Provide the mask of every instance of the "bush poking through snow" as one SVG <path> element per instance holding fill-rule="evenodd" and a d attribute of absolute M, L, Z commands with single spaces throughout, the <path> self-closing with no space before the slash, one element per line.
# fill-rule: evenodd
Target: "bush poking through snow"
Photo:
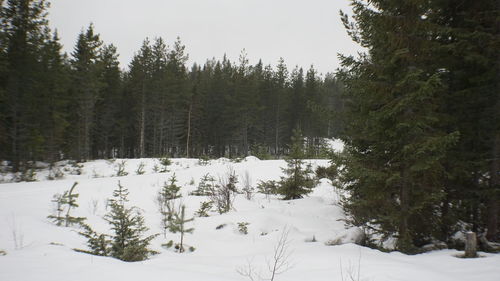
<path fill-rule="evenodd" d="M 216 185 L 214 177 L 207 173 L 200 180 L 200 181 L 196 190 L 190 193 L 190 195 L 197 196 L 206 196 L 210 195 L 211 190 L 214 190 Z"/>
<path fill-rule="evenodd" d="M 18 175 L 15 181 L 18 182 L 33 182 L 37 181 L 36 174 L 36 170 L 33 168 L 24 168 L 22 172 Z"/>
<path fill-rule="evenodd" d="M 291 269 L 291 252 L 289 248 L 290 241 L 288 237 L 289 233 L 289 229 L 285 227 L 282 232 L 274 248 L 273 255 L 271 259 L 267 260 L 267 264 L 268 276 L 264 276 L 261 274 L 261 270 L 257 270 L 252 263 L 252 261 L 248 261 L 246 266 L 243 266 L 236 269 L 238 273 L 242 276 L 246 277 L 252 281 L 260 281 L 265 280 L 276 281 L 277 276 Z"/>
<path fill-rule="evenodd" d="M 204 155 L 200 156 L 200 157 L 198 161 L 198 165 L 202 166 L 206 166 L 206 165 L 210 164 L 210 159 L 207 155 Z"/>
<path fill-rule="evenodd" d="M 169 167 L 172 163 L 172 162 L 168 157 L 164 157 L 159 159 L 160 165 L 162 166 L 160 170 L 158 171 L 161 173 L 167 173 L 168 171 L 168 165 Z"/>
<path fill-rule="evenodd" d="M 128 174 L 129 173 L 125 171 L 126 161 L 127 160 L 123 160 L 117 163 L 116 176 L 118 177 L 127 176 Z"/>
<path fill-rule="evenodd" d="M 213 205 L 213 202 L 210 201 L 200 202 L 200 207 L 195 213 L 196 216 L 201 217 L 209 217 L 208 212 L 209 211 L 210 211 Z"/>
<path fill-rule="evenodd" d="M 257 186 L 257 188 L 258 192 L 266 195 L 266 199 L 267 198 L 271 195 L 275 195 L 277 194 L 278 186 L 277 182 L 273 180 L 268 180 L 270 181 L 260 181 Z"/>
<path fill-rule="evenodd" d="M 79 196 L 79 194 L 74 192 L 75 187 L 77 186 L 78 182 L 75 182 L 68 192 L 66 191 L 62 194 L 55 194 L 52 201 L 55 206 L 53 215 L 49 215 L 48 218 L 53 220 L 56 225 L 61 226 L 63 225 L 67 227 L 74 224 L 78 224 L 82 222 L 87 218 L 83 217 L 72 217 L 70 213 L 72 209 L 76 208 L 79 206 L 76 202 L 76 200 Z"/>
<path fill-rule="evenodd" d="M 243 177 L 243 186 L 242 190 L 247 200 L 251 200 L 253 197 L 255 190 L 252 186 L 252 180 L 248 171 L 245 171 L 245 173 Z"/>
<path fill-rule="evenodd" d="M 145 163 L 141 162 L 140 162 L 135 172 L 136 172 L 137 175 L 143 175 L 145 172 L 144 167 L 145 169 Z"/>
<path fill-rule="evenodd" d="M 109 213 L 105 215 L 104 219 L 110 224 L 113 235 L 98 234 L 88 225 L 82 224 L 83 230 L 80 234 L 87 238 L 87 243 L 91 251 L 77 250 L 78 251 L 99 255 L 111 256 L 124 261 L 141 261 L 147 259 L 149 255 L 156 253 L 148 248 L 150 242 L 158 235 L 153 235 L 142 238 L 143 234 L 149 229 L 145 226 L 144 218 L 136 207 L 127 208 L 125 204 L 128 202 L 128 190 L 118 182 L 118 188 L 113 191 L 113 198 L 109 200 L 111 209 Z"/>
<path fill-rule="evenodd" d="M 60 179 L 64 178 L 64 174 L 59 168 L 52 166 L 51 167 L 49 170 L 49 175 L 47 177 L 48 180 L 53 180 Z"/>
<path fill-rule="evenodd" d="M 246 235 L 248 234 L 248 225 L 251 223 L 245 222 L 239 222 L 238 225 L 238 229 L 239 233 Z"/>
<path fill-rule="evenodd" d="M 233 202 L 235 198 L 237 192 L 236 185 L 238 182 L 238 180 L 234 170 L 230 167 L 228 171 L 226 175 L 227 176 L 219 177 L 219 184 L 212 188 L 209 195 L 210 199 L 214 204 L 220 214 L 225 213 L 229 211 L 233 208 Z"/>

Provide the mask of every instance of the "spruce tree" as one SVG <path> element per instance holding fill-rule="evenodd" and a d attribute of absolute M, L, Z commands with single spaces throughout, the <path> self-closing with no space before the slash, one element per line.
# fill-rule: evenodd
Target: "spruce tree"
<path fill-rule="evenodd" d="M 53 200 L 51 201 L 55 203 L 55 214 L 47 217 L 51 219 L 59 226 L 63 226 L 68 227 L 74 224 L 80 224 L 87 218 L 83 217 L 75 217 L 71 216 L 71 210 L 76 208 L 79 206 L 76 201 L 80 194 L 73 192 L 78 183 L 76 181 L 70 189 L 62 194 L 56 194 Z"/>
<path fill-rule="evenodd" d="M 345 172 L 342 184 L 351 193 L 343 206 L 351 216 L 351 223 L 369 228 L 386 238 L 392 236 L 398 237 L 397 248 L 405 253 L 413 253 L 417 251 L 415 247 L 428 243 L 439 229 L 439 200 L 443 194 L 442 186 L 446 174 L 443 163 L 447 150 L 456 143 L 459 134 L 455 131 L 444 129 L 439 122 L 443 116 L 438 112 L 446 88 L 442 80 L 442 70 L 430 62 L 437 44 L 431 39 L 435 28 L 425 20 L 426 14 L 432 7 L 426 1 L 372 1 L 368 4 L 361 1 L 352 1 L 354 9 L 354 22 L 349 21 L 347 15 L 342 15 L 342 19 L 353 40 L 369 50 L 358 58 L 343 56 L 339 76 L 346 87 L 348 126 L 343 137 L 346 147 Z"/>
<path fill-rule="evenodd" d="M 185 207 L 183 204 L 180 209 L 180 212 L 175 212 L 173 218 L 170 222 L 170 224 L 169 228 L 171 232 L 180 234 L 180 241 L 176 247 L 178 249 L 179 253 L 183 253 L 185 251 L 184 246 L 184 238 L 185 234 L 194 232 L 194 228 L 187 228 L 186 224 L 193 221 L 195 219 L 193 218 L 187 218 L 185 214 Z"/>
<path fill-rule="evenodd" d="M 166 233 L 170 226 L 172 220 L 178 211 L 176 205 L 175 199 L 177 199 L 181 197 L 180 191 L 181 187 L 176 184 L 177 180 L 174 173 L 169 180 L 169 183 L 165 182 L 161 189 L 158 193 L 157 198 L 157 202 L 159 210 L 161 217 L 161 225 L 163 230 L 163 234 L 166 238 Z"/>
<path fill-rule="evenodd" d="M 79 160 L 86 160 L 92 158 L 93 146 L 93 136 L 92 132 L 95 127 L 96 115 L 96 104 L 100 97 L 100 92 L 103 85 L 101 78 L 99 58 L 102 42 L 98 34 L 95 34 L 93 25 L 91 23 L 86 31 L 82 31 L 78 36 L 78 39 L 72 55 L 71 65 L 72 69 L 72 95 L 73 99 L 70 109 L 72 112 L 71 121 L 76 125 L 72 127 L 72 131 L 67 132 L 73 138 L 73 157 Z"/>
<path fill-rule="evenodd" d="M 118 181 L 118 188 L 113 191 L 113 199 L 110 200 L 110 212 L 105 215 L 105 220 L 110 224 L 111 228 L 114 233 L 111 238 L 109 254 L 114 257 L 124 261 L 139 261 L 147 259 L 148 256 L 154 252 L 147 248 L 149 247 L 150 241 L 156 237 L 156 235 L 154 235 L 143 237 L 144 233 L 149 230 L 145 225 L 144 218 L 136 207 L 127 208 L 126 203 L 128 201 L 127 197 L 129 193 L 127 189 L 125 188 Z"/>
<path fill-rule="evenodd" d="M 289 154 L 286 160 L 287 164 L 287 168 L 281 168 L 287 177 L 281 177 L 281 178 L 277 192 L 282 195 L 284 200 L 297 199 L 301 198 L 311 192 L 315 183 L 312 174 L 312 170 L 311 165 L 305 164 L 303 160 L 305 156 L 304 147 L 304 139 L 300 129 L 296 129 L 292 138 L 292 146 Z"/>

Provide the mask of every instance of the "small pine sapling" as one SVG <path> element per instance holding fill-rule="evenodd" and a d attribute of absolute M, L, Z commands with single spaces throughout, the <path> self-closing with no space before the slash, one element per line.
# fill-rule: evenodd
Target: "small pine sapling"
<path fill-rule="evenodd" d="M 219 184 L 214 187 L 210 192 L 209 198 L 215 205 L 217 209 L 220 214 L 225 213 L 229 211 L 233 208 L 233 202 L 235 198 L 237 192 L 236 185 L 238 182 L 237 176 L 232 168 L 230 168 L 227 173 L 225 177 L 219 177 Z"/>
<path fill-rule="evenodd" d="M 145 163 L 142 162 L 140 163 L 139 164 L 135 172 L 136 172 L 137 175 L 143 175 L 145 172 L 144 167 L 145 169 Z"/>
<path fill-rule="evenodd" d="M 237 223 L 238 225 L 238 229 L 239 233 L 246 235 L 248 234 L 248 225 L 251 223 L 245 222 L 241 222 Z"/>
<path fill-rule="evenodd" d="M 210 159 L 207 155 L 204 155 L 200 156 L 200 157 L 198 161 L 198 165 L 202 166 L 206 166 L 206 165 L 210 164 Z"/>
<path fill-rule="evenodd" d="M 213 202 L 210 201 L 200 202 L 200 208 L 195 213 L 196 216 L 201 217 L 207 217 L 209 216 L 208 213 L 212 207 L 213 206 Z"/>
<path fill-rule="evenodd" d="M 113 193 L 113 199 L 110 200 L 110 212 L 103 217 L 111 226 L 111 228 L 114 232 L 110 244 L 110 255 L 124 261 L 139 261 L 147 259 L 149 255 L 155 253 L 147 248 L 152 240 L 158 235 L 153 235 L 142 238 L 143 234 L 149 229 L 145 226 L 144 218 L 136 207 L 127 208 L 125 204 L 127 202 L 128 190 L 122 186 L 119 181 L 118 187 Z"/>
<path fill-rule="evenodd" d="M 19 182 L 33 182 L 37 181 L 36 172 L 37 171 L 33 168 L 28 167 L 24 168 L 18 177 L 16 181 Z"/>
<path fill-rule="evenodd" d="M 215 187 L 215 178 L 211 176 L 211 175 L 207 173 L 201 178 L 197 188 L 196 190 L 190 193 L 190 195 L 197 196 L 206 196 L 210 195 L 211 189 L 212 191 Z"/>
<path fill-rule="evenodd" d="M 47 177 L 48 180 L 53 180 L 60 179 L 64 178 L 64 173 L 58 168 L 53 165 L 51 165 L 49 171 L 49 175 Z"/>
<path fill-rule="evenodd" d="M 269 198 L 270 195 L 274 195 L 277 194 L 278 186 L 277 182 L 273 180 L 268 180 L 270 181 L 260 181 L 257 186 L 257 188 L 258 192 L 266 195 L 266 198 Z"/>
<path fill-rule="evenodd" d="M 157 198 L 157 202 L 159 210 L 161 217 L 161 224 L 163 231 L 164 238 L 165 237 L 168 229 L 169 229 L 170 223 L 176 210 L 175 200 L 181 197 L 180 191 L 181 187 L 176 184 L 177 180 L 175 174 L 169 179 L 169 183 L 165 182 L 161 189 L 158 193 Z"/>
<path fill-rule="evenodd" d="M 56 214 L 47 217 L 51 219 L 59 226 L 63 225 L 67 227 L 74 224 L 78 224 L 82 222 L 87 218 L 83 217 L 74 217 L 70 215 L 71 210 L 80 206 L 76 202 L 76 200 L 79 196 L 79 194 L 74 192 L 76 186 L 77 186 L 78 182 L 75 182 L 69 191 L 65 191 L 62 195 L 58 194 L 54 195 L 54 199 L 52 201 L 56 206 L 55 210 Z M 67 214 L 63 215 L 63 213 L 65 210 Z"/>
<path fill-rule="evenodd" d="M 169 228 L 172 233 L 180 233 L 180 241 L 181 242 L 176 245 L 176 249 L 181 253 L 185 252 L 184 245 L 184 238 L 185 234 L 194 232 L 194 228 L 188 228 L 187 229 L 186 224 L 193 221 L 195 219 L 193 218 L 186 218 L 185 211 L 185 207 L 186 206 L 182 205 L 180 211 L 180 212 L 175 212 L 173 218 L 170 222 L 170 226 Z"/>
<path fill-rule="evenodd" d="M 283 200 L 298 199 L 311 192 L 315 184 L 315 181 L 312 175 L 313 173 L 311 165 L 306 165 L 305 169 L 303 160 L 305 156 L 304 149 L 304 141 L 300 130 L 294 130 L 294 134 L 292 137 L 292 148 L 290 154 L 286 160 L 287 163 L 287 167 L 282 169 L 287 177 L 281 177 L 278 189 L 278 193 L 283 196 Z"/>
<path fill-rule="evenodd" d="M 121 160 L 123 161 L 117 163 L 117 167 L 116 174 L 117 177 L 127 176 L 128 174 L 129 173 L 125 171 L 126 162 L 125 160 Z"/>
<path fill-rule="evenodd" d="M 171 160 L 167 157 L 162 157 L 164 158 L 160 158 L 159 161 L 162 167 L 161 168 L 159 172 L 162 173 L 167 173 L 168 171 L 168 165 L 169 167 L 172 163 Z"/>

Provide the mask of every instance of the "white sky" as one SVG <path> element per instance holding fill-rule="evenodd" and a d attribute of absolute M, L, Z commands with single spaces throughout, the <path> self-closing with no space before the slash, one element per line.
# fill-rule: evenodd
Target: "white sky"
<path fill-rule="evenodd" d="M 170 46 L 179 35 L 190 57 L 189 64 L 194 62 L 203 63 L 210 57 L 222 58 L 224 52 L 234 63 L 238 58 L 241 50 L 245 48 L 251 64 L 255 64 L 260 57 L 265 64 L 276 65 L 279 57 L 283 57 L 289 68 L 298 65 L 308 69 L 312 63 L 318 71 L 324 73 L 334 71 L 338 66 L 337 53 L 352 54 L 360 49 L 348 37 L 340 21 L 339 10 L 350 11 L 347 0 L 139 0 L 52 0 L 49 12 L 49 19 L 53 28 L 57 28 L 66 51 L 70 53 L 73 49 L 78 33 L 92 21 L 105 44 L 112 43 L 117 46 L 122 67 L 126 67 L 145 38 L 163 37 Z"/>

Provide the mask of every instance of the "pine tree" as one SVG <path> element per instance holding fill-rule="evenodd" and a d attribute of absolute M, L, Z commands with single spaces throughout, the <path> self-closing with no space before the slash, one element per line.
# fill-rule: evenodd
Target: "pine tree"
<path fill-rule="evenodd" d="M 352 217 L 352 223 L 366 227 L 387 237 L 394 236 L 398 237 L 397 248 L 405 253 L 413 253 L 417 251 L 415 247 L 427 243 L 439 227 L 438 203 L 442 194 L 443 179 L 446 175 L 443 162 L 446 152 L 458 139 L 458 133 L 441 128 L 439 121 L 442 117 L 438 111 L 445 89 L 440 68 L 430 62 L 436 45 L 432 40 L 433 26 L 425 21 L 426 13 L 432 8 L 424 1 L 397 2 L 373 1 L 369 4 L 353 0 L 355 22 L 350 22 L 345 14 L 342 19 L 352 39 L 367 48 L 369 52 L 356 59 L 352 57 L 343 57 L 342 61 L 344 69 L 338 74 L 345 85 L 348 102 L 347 114 L 349 125 L 343 138 L 346 144 L 347 159 L 344 164 L 346 172 L 343 182 L 350 195 L 349 200 L 344 202 L 344 208 Z"/>
<path fill-rule="evenodd" d="M 278 189 L 278 194 L 282 195 L 284 200 L 297 199 L 301 198 L 311 192 L 315 184 L 312 174 L 312 169 L 310 165 L 305 165 L 303 160 L 305 155 L 304 148 L 304 139 L 300 129 L 296 129 L 292 138 L 292 145 L 290 153 L 286 159 L 287 167 L 282 169 L 287 177 L 281 177 Z"/>
<path fill-rule="evenodd" d="M 151 240 L 157 236 L 153 235 L 143 238 L 144 233 L 149 230 L 145 225 L 143 217 L 136 207 L 127 208 L 125 204 L 128 200 L 127 197 L 129 193 L 127 189 L 125 188 L 118 181 L 118 188 L 113 191 L 113 199 L 110 200 L 110 212 L 106 214 L 105 219 L 110 225 L 114 233 L 111 237 L 111 242 L 109 252 L 110 255 L 124 261 L 139 261 L 147 259 L 148 256 L 154 252 L 147 248 Z"/>
<path fill-rule="evenodd" d="M 177 181 L 174 173 L 169 180 L 171 182 L 167 183 L 165 182 L 163 187 L 158 193 L 157 198 L 157 202 L 159 210 L 161 217 L 161 225 L 163 230 L 163 234 L 166 238 L 166 233 L 170 226 L 170 224 L 175 215 L 178 211 L 176 205 L 175 199 L 177 199 L 181 197 L 180 191 L 181 187 L 176 184 Z"/>
<path fill-rule="evenodd" d="M 176 233 L 180 233 L 180 241 L 178 245 L 176 245 L 177 250 L 178 248 L 179 253 L 183 253 L 185 251 L 184 246 L 184 238 L 185 234 L 194 232 L 194 228 L 187 228 L 186 224 L 193 221 L 195 219 L 193 218 L 187 218 L 185 214 L 185 207 L 183 204 L 180 209 L 180 212 L 175 212 L 173 218 L 170 222 L 170 226 L 169 228 L 171 232 Z"/>
<path fill-rule="evenodd" d="M 8 158 L 12 161 L 14 172 L 21 170 L 25 171 L 29 169 L 28 160 L 41 159 L 43 152 L 43 137 L 38 125 L 36 88 L 40 69 L 39 55 L 43 40 L 43 31 L 47 27 L 46 12 L 49 4 L 43 0 L 7 0 L 2 6 L 1 13 L 2 29 L 3 61 L 4 71 L 2 77 L 2 86 L 6 103 L 1 107 L 7 133 L 7 140 L 9 144 L 9 153 Z"/>
<path fill-rule="evenodd" d="M 73 151 L 73 157 L 79 160 L 86 160 L 92 158 L 93 142 L 93 136 L 92 132 L 95 127 L 95 122 L 96 104 L 100 97 L 99 95 L 103 85 L 100 76 L 100 69 L 99 58 L 102 42 L 99 37 L 99 35 L 94 33 L 94 28 L 92 24 L 85 31 L 80 33 L 74 50 L 72 54 L 73 59 L 71 60 L 72 72 L 72 88 L 73 100 L 71 109 L 73 113 L 71 121 L 76 125 L 72 128 L 77 131 L 71 131 L 67 133 L 75 137 L 76 150 Z"/>
<path fill-rule="evenodd" d="M 76 208 L 79 206 L 75 200 L 79 197 L 79 193 L 74 193 L 74 190 L 78 183 L 76 181 L 72 186 L 69 191 L 65 191 L 62 195 L 57 193 L 52 201 L 56 206 L 55 210 L 57 214 L 48 216 L 48 218 L 52 219 L 56 224 L 56 225 L 60 226 L 64 224 L 65 227 L 68 227 L 74 224 L 81 224 L 87 218 L 83 217 L 75 217 L 71 216 L 71 210 Z M 62 213 L 65 212 L 65 214 Z"/>

